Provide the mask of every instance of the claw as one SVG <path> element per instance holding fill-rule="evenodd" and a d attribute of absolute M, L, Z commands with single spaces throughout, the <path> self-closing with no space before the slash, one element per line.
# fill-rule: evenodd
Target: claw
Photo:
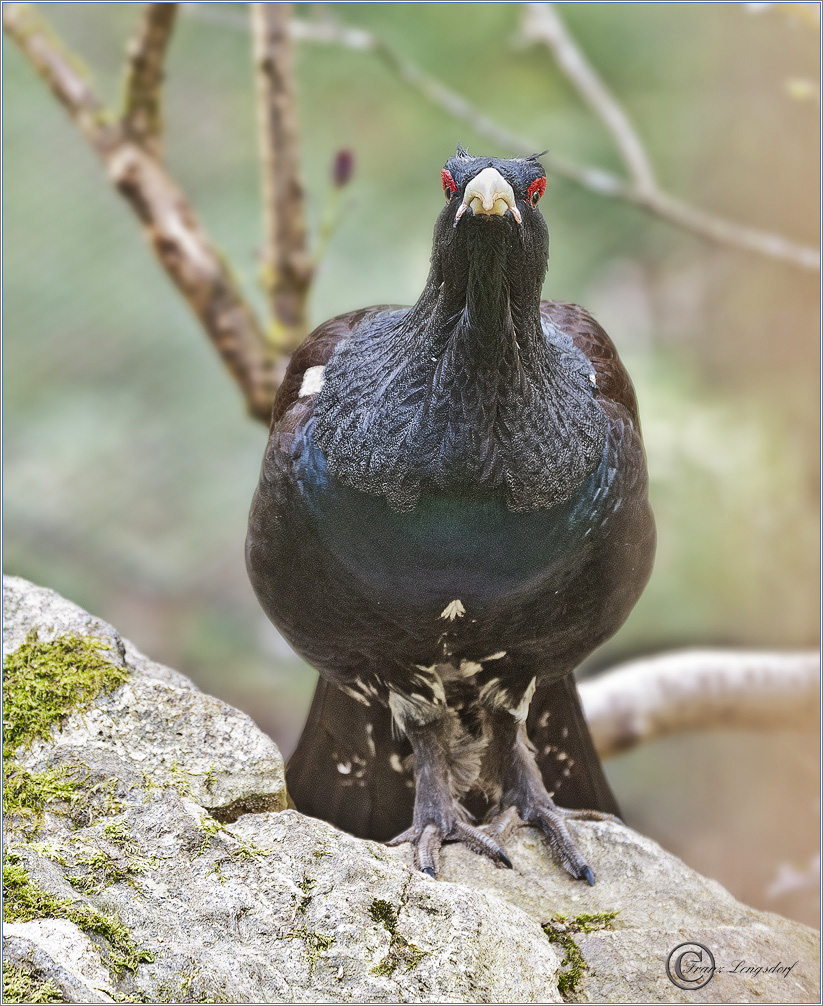
<path fill-rule="evenodd" d="M 565 870 L 575 879 L 584 879 L 590 886 L 594 884 L 594 874 L 583 858 L 568 831 L 564 820 L 570 817 L 569 813 L 549 802 L 549 804 L 537 807 L 529 816 L 527 823 L 535 825 L 543 831 Z"/>
<path fill-rule="evenodd" d="M 444 841 L 460 842 L 478 854 L 486 856 L 494 862 L 510 869 L 514 868 L 513 864 L 503 848 L 489 832 L 463 821 L 456 821 L 447 834 L 435 824 L 429 824 L 421 831 L 413 826 L 386 842 L 387 846 L 396 846 L 408 841 L 414 845 L 414 865 L 422 872 L 431 877 L 435 878 L 439 869 L 440 850 Z"/>
<path fill-rule="evenodd" d="M 511 861 L 504 850 L 490 835 L 479 828 L 464 822 L 457 822 L 453 829 L 452 836 L 479 854 L 486 855 L 494 861 L 501 863 L 508 868 L 513 868 Z"/>
<path fill-rule="evenodd" d="M 439 866 L 439 854 L 443 839 L 441 831 L 433 824 L 429 824 L 423 830 L 415 847 L 415 862 L 420 870 L 432 876 L 436 876 Z"/>
<path fill-rule="evenodd" d="M 496 815 L 485 828 L 500 839 L 518 824 L 530 824 L 539 828 L 545 834 L 565 869 L 576 879 L 584 879 L 590 887 L 595 884 L 595 875 L 579 853 L 564 824 L 564 820 L 617 820 L 613 815 L 592 811 L 563 809 L 552 804 L 533 811 L 525 822 L 521 820 L 515 807 L 511 806 Z M 508 866 L 508 856 L 500 860 Z"/>

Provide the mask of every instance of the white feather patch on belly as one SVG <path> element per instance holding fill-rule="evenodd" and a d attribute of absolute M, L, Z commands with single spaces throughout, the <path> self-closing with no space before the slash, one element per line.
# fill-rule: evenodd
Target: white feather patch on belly
<path fill-rule="evenodd" d="M 516 721 L 524 724 L 527 718 L 530 704 L 536 688 L 536 678 L 533 676 L 520 702 L 514 709 L 510 710 Z"/>
<path fill-rule="evenodd" d="M 316 395 L 321 391 L 324 384 L 324 366 L 314 366 L 307 369 L 304 373 L 302 382 L 299 393 L 299 398 Z"/>
<path fill-rule="evenodd" d="M 442 619 L 447 619 L 453 622 L 456 618 L 465 616 L 466 611 L 465 607 L 460 599 L 454 599 L 449 603 L 441 613 L 439 617 Z"/>

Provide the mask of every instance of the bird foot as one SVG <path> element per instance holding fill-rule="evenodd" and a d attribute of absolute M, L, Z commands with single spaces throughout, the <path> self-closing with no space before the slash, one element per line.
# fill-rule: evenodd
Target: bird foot
<path fill-rule="evenodd" d="M 494 817 L 487 826 L 488 831 L 501 840 L 517 825 L 531 825 L 540 829 L 547 837 L 552 848 L 564 869 L 576 879 L 583 879 L 591 887 L 595 882 L 595 875 L 584 859 L 571 837 L 565 823 L 570 820 L 587 820 L 621 822 L 612 814 L 591 810 L 571 810 L 558 807 L 547 795 L 544 799 L 519 812 L 515 806 L 510 806 Z"/>
<path fill-rule="evenodd" d="M 430 823 L 422 827 L 414 825 L 387 842 L 390 847 L 407 842 L 414 844 L 414 858 L 416 867 L 428 876 L 435 877 L 439 871 L 440 857 L 440 848 L 444 842 L 460 842 L 478 854 L 486 856 L 498 865 L 512 869 L 512 864 L 506 852 L 490 832 L 463 821 L 456 821 L 449 829 Z"/>

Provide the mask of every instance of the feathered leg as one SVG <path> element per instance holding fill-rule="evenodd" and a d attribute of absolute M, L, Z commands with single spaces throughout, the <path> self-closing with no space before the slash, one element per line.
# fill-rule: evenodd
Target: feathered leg
<path fill-rule="evenodd" d="M 536 752 L 527 734 L 526 721 L 531 696 L 527 687 L 519 702 L 503 706 L 498 695 L 485 705 L 490 738 L 484 765 L 484 776 L 498 795 L 500 814 L 490 823 L 489 830 L 497 836 L 502 835 L 504 827 L 511 824 L 511 808 L 515 809 L 524 823 L 538 827 L 545 835 L 564 869 L 574 877 L 593 885 L 595 876 L 569 834 L 566 822 L 573 819 L 616 820 L 614 814 L 594 809 L 565 809 L 558 806 L 546 786 L 536 759 Z M 559 717 L 564 710 L 559 708 L 554 711 Z M 595 768 L 602 775 L 598 761 Z M 590 757 L 597 760 L 592 748 Z"/>
<path fill-rule="evenodd" d="M 467 813 L 459 802 L 461 794 L 468 788 L 476 771 L 466 770 L 473 757 L 452 715 L 445 706 L 422 708 L 394 702 L 392 708 L 396 720 L 407 736 L 413 749 L 416 787 L 412 826 L 390 841 L 389 846 L 411 841 L 415 849 L 415 865 L 423 872 L 435 878 L 439 868 L 439 851 L 445 841 L 461 842 L 477 853 L 488 857 L 497 863 L 510 868 L 512 864 L 502 847 L 491 835 L 469 823 Z"/>

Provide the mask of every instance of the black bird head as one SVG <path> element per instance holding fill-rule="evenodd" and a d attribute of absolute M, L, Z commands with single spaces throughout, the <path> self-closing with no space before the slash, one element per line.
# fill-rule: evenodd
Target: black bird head
<path fill-rule="evenodd" d="M 537 302 L 547 266 L 549 237 L 546 225 L 538 206 L 546 187 L 546 175 L 537 155 L 525 158 L 507 159 L 470 155 L 459 146 L 440 173 L 447 204 L 439 216 L 435 226 L 432 264 L 441 282 L 463 288 L 465 272 L 495 266 L 499 275 L 505 274 L 514 299 Z"/>
<path fill-rule="evenodd" d="M 469 209 L 474 216 L 490 219 L 497 217 L 511 217 L 519 226 L 523 226 L 523 204 L 536 208 L 546 188 L 546 175 L 537 155 L 524 158 L 506 159 L 470 155 L 459 145 L 456 153 L 441 170 L 441 179 L 447 203 L 454 204 L 456 196 L 458 205 L 453 218 L 453 227 L 457 225 Z"/>
<path fill-rule="evenodd" d="M 338 346 L 325 368 L 323 386 L 314 405 L 314 441 L 325 453 L 329 470 L 341 484 L 385 498 L 393 510 L 414 510 L 422 491 L 445 491 L 473 498 L 482 495 L 505 499 L 510 510 L 532 510 L 565 500 L 601 457 L 605 434 L 605 418 L 591 395 L 590 364 L 582 355 L 547 339 L 540 313 L 540 296 L 548 258 L 548 231 L 538 205 L 546 186 L 546 174 L 537 157 L 506 159 L 470 156 L 460 147 L 441 172 L 447 203 L 436 220 L 430 273 L 418 301 L 410 308 L 386 309 L 370 315 Z M 570 425 L 585 432 L 571 437 Z"/>

